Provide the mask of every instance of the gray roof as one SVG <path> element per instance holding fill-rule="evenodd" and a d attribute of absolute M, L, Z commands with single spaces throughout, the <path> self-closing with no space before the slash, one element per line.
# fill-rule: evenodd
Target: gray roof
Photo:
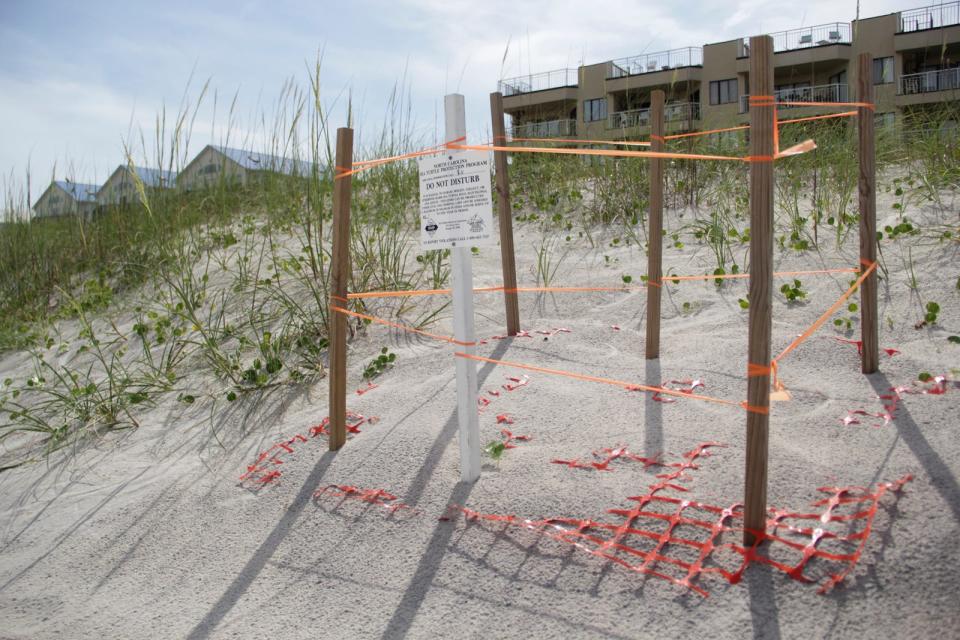
<path fill-rule="evenodd" d="M 311 162 L 298 159 L 293 159 L 251 151 L 220 146 L 210 145 L 214 149 L 238 164 L 246 170 L 255 171 L 272 171 L 292 175 L 304 176 L 312 173 L 314 166 Z"/>
<path fill-rule="evenodd" d="M 71 195 L 72 198 L 78 202 L 96 202 L 96 192 L 100 189 L 100 185 L 91 184 L 77 183 L 70 181 L 53 181 L 56 185 Z"/>
<path fill-rule="evenodd" d="M 172 185 L 176 177 L 176 172 L 158 169 L 141 167 L 133 167 L 133 169 L 139 177 L 145 187 L 160 187 Z M 120 167 L 123 168 L 130 168 L 128 167 Z"/>

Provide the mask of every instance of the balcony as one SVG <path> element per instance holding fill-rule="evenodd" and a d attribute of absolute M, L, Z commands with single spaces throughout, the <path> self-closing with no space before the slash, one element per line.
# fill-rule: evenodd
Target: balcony
<path fill-rule="evenodd" d="M 576 135 L 576 120 L 572 119 L 562 119 L 550 121 L 529 123 L 514 126 L 509 130 L 510 138 L 540 138 L 567 137 Z"/>
<path fill-rule="evenodd" d="M 578 80 L 578 73 L 576 69 L 561 69 L 502 80 L 498 82 L 498 89 L 504 97 L 551 89 L 577 86 Z"/>
<path fill-rule="evenodd" d="M 802 87 L 797 87 L 775 91 L 774 95 L 777 102 L 822 102 L 839 103 L 848 102 L 849 89 L 847 84 L 829 84 L 825 85 Z M 742 95 L 739 99 L 739 114 L 746 114 L 749 110 L 749 95 Z M 780 109 L 793 108 L 788 106 L 781 106 Z"/>
<path fill-rule="evenodd" d="M 899 78 L 898 95 L 912 95 L 960 89 L 960 67 L 904 75 Z"/>
<path fill-rule="evenodd" d="M 673 50 L 635 56 L 611 61 L 608 78 L 616 78 L 694 66 L 702 66 L 703 62 L 702 47 L 688 47 Z"/>
<path fill-rule="evenodd" d="M 960 1 L 956 1 L 937 5 L 900 12 L 900 18 L 898 33 L 906 33 L 956 25 L 960 25 Z"/>
<path fill-rule="evenodd" d="M 773 39 L 774 53 L 779 53 L 829 45 L 846 44 L 851 44 L 852 40 L 850 23 L 829 23 L 770 34 Z M 749 38 L 743 38 L 741 45 L 741 58 L 749 57 Z"/>
<path fill-rule="evenodd" d="M 607 129 L 625 129 L 633 127 L 645 127 L 650 126 L 650 108 L 621 111 L 612 113 L 608 116 Z M 665 122 L 676 122 L 700 120 L 700 103 L 670 103 L 665 105 L 664 116 Z"/>

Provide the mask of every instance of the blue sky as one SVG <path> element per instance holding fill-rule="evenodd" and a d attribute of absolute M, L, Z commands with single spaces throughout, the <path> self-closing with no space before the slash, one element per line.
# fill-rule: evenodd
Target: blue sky
<path fill-rule="evenodd" d="M 153 139 L 157 115 L 166 107 L 168 124 L 184 98 L 194 105 L 203 84 L 209 80 L 209 91 L 198 113 L 188 154 L 194 154 L 209 142 L 221 142 L 226 126 L 227 105 L 238 96 L 232 141 L 245 138 L 256 141 L 264 113 L 269 121 L 286 80 L 308 88 L 308 70 L 322 50 L 321 93 L 334 127 L 345 123 L 347 95 L 352 96 L 357 129 L 362 141 L 372 141 L 383 123 L 391 90 L 402 80 L 410 98 L 415 136 L 429 143 L 442 134 L 442 96 L 455 91 L 465 94 L 470 140 L 486 141 L 489 128 L 488 96 L 500 78 L 668 49 L 705 44 L 753 34 L 854 19 L 856 0 L 819 0 L 791 3 L 766 0 L 690 0 L 686 2 L 564 1 L 557 2 L 422 0 L 312 2 L 305 0 L 187 2 L 0 0 L 0 176 L 0 190 L 23 184 L 28 162 L 32 175 L 31 200 L 35 200 L 53 177 L 100 183 L 123 161 L 123 140 Z M 862 1 L 859 12 L 865 17 L 913 8 L 914 2 Z"/>

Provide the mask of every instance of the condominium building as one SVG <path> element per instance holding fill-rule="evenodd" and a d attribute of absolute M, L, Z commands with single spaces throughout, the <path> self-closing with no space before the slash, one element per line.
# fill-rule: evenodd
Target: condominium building
<path fill-rule="evenodd" d="M 745 123 L 748 119 L 749 75 L 749 37 L 647 54 L 502 80 L 499 84 L 505 111 L 512 118 L 511 135 L 516 138 L 540 138 L 617 139 L 646 137 L 649 133 L 651 91 L 661 89 L 666 93 L 665 124 L 668 132 L 702 130 Z M 873 58 L 872 81 L 875 87 L 876 114 L 884 120 L 960 98 L 960 0 L 881 16 L 794 29 L 773 34 L 776 100 L 780 102 L 848 102 L 856 100 L 857 62 L 860 52 L 869 52 Z M 837 110 L 828 107 L 803 106 L 790 109 L 799 116 Z"/>

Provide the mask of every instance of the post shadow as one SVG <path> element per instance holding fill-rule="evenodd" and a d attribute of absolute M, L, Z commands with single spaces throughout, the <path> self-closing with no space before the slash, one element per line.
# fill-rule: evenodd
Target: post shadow
<path fill-rule="evenodd" d="M 663 446 L 662 403 L 655 400 L 652 393 L 646 393 L 644 411 L 644 455 L 649 458 L 653 458 L 663 452 Z M 649 386 L 660 386 L 662 381 L 660 359 L 645 360 L 645 384 Z"/>
<path fill-rule="evenodd" d="M 381 637 L 385 640 L 406 637 L 438 571 L 455 528 L 448 524 L 437 524 L 413 576 L 385 629 Z M 404 497 L 405 503 L 416 506 L 444 451 L 455 435 L 459 426 L 455 408 L 435 441 Z M 447 503 L 464 504 L 474 485 L 460 481 L 453 490 Z M 500 359 L 515 339 L 508 338 L 500 341 L 490 358 Z M 478 391 L 496 365 L 492 363 L 487 363 L 477 373 Z"/>
<path fill-rule="evenodd" d="M 271 532 L 253 554 L 220 598 L 190 632 L 187 636 L 188 640 L 195 640 L 208 637 L 243 596 L 292 529 L 304 509 L 310 504 L 314 493 L 336 456 L 337 452 L 326 451 L 316 464 L 289 507 Z"/>
<path fill-rule="evenodd" d="M 779 621 L 779 612 L 777 607 L 772 579 L 774 569 L 770 566 L 753 563 L 744 574 L 744 580 L 747 584 L 750 599 L 749 603 L 753 633 L 753 639 L 758 640 L 780 640 L 781 636 Z"/>
<path fill-rule="evenodd" d="M 930 483 L 950 508 L 956 521 L 960 524 L 960 485 L 947 464 L 930 444 L 911 415 L 904 403 L 898 403 L 892 424 L 894 424 L 900 436 L 926 471 L 930 479 Z M 877 395 L 888 394 L 893 386 L 882 371 L 866 376 Z"/>
<path fill-rule="evenodd" d="M 382 640 L 393 640 L 406 637 L 414 621 L 419 610 L 432 586 L 433 581 L 439 569 L 456 528 L 450 523 L 438 522 L 409 584 L 381 636 Z M 475 484 L 460 481 L 455 485 L 447 504 L 464 504 Z M 452 421 L 456 425 L 456 416 Z"/>

